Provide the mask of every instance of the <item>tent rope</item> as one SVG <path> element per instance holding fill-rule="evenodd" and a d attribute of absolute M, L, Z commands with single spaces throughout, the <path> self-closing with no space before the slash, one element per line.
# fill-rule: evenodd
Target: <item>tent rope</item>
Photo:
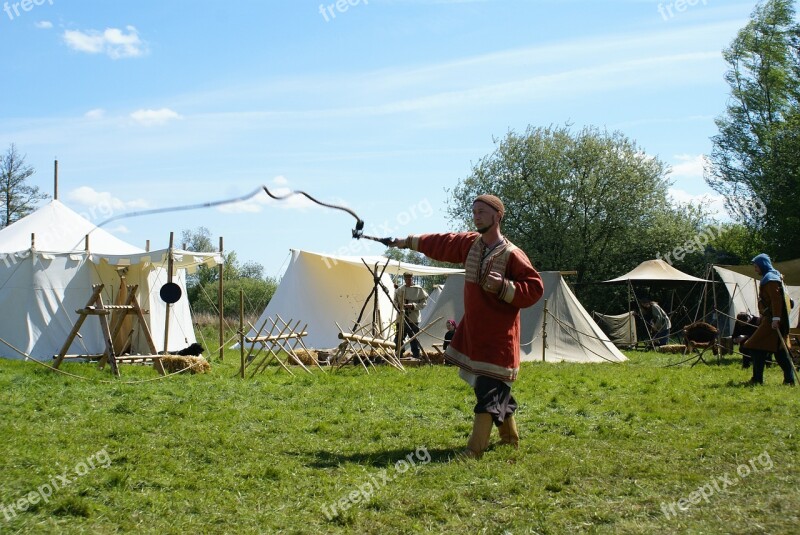
<path fill-rule="evenodd" d="M 546 313 L 551 316 L 558 324 L 567 329 L 567 334 L 572 337 L 579 346 L 583 349 L 595 355 L 605 361 L 613 363 L 617 363 L 617 362 L 602 356 L 596 352 L 586 346 L 576 337 L 574 333 L 584 334 L 574 327 L 567 324 L 558 318 L 553 314 L 549 311 Z M 611 343 L 610 341 L 601 339 L 596 337 L 591 337 L 603 341 Z M 570 330 L 575 332 L 570 332 Z"/>
<path fill-rule="evenodd" d="M 181 370 L 168 374 L 154 378 L 134 381 L 112 381 L 100 379 L 93 379 L 74 374 L 49 365 L 44 362 L 38 360 L 21 350 L 17 348 L 12 344 L 0 337 L 1 342 L 16 352 L 24 357 L 27 362 L 29 360 L 35 363 L 50 370 L 61 374 L 70 377 L 90 382 L 106 384 L 117 384 L 134 385 L 158 381 L 183 373 L 192 369 L 201 363 L 195 363 Z"/>

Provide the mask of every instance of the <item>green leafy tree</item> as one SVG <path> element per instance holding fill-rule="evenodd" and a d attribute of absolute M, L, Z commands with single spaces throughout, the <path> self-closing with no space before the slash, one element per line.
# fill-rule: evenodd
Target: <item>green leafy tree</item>
<path fill-rule="evenodd" d="M 273 296 L 278 284 L 277 278 L 264 277 L 264 267 L 256 262 L 250 261 L 242 263 L 238 261 L 236 252 L 232 250 L 223 254 L 223 271 L 224 283 L 223 292 L 224 314 L 228 316 L 239 316 L 239 290 L 245 290 L 245 311 L 247 315 L 260 314 Z M 216 267 L 199 266 L 196 272 L 187 277 L 187 293 L 189 301 L 194 311 L 200 313 L 217 314 L 218 283 L 219 271 Z M 194 230 L 184 230 L 181 235 L 183 243 L 188 250 L 199 252 L 212 252 L 218 250 L 213 244 L 210 230 L 205 227 L 199 227 Z"/>
<path fill-rule="evenodd" d="M 704 213 L 698 207 L 672 205 L 668 195 L 667 167 L 659 159 L 648 156 L 634 143 L 620 133 L 611 134 L 588 127 L 576 133 L 565 127 L 529 127 L 524 134 L 510 133 L 497 143 L 496 151 L 481 159 L 473 168 L 472 173 L 453 190 L 448 209 L 450 217 L 463 228 L 471 228 L 471 202 L 480 193 L 494 193 L 504 201 L 507 212 L 501 228 L 511 241 L 524 249 L 539 270 L 577 270 L 577 282 L 602 280 L 659 254 L 665 254 L 678 244 L 694 235 L 704 220 Z"/>
<path fill-rule="evenodd" d="M 12 143 L 6 153 L 0 157 L 0 209 L 0 226 L 5 227 L 34 211 L 36 202 L 50 198 L 47 194 L 42 193 L 37 186 L 27 185 L 27 180 L 35 173 L 34 169 L 25 163 L 25 156 L 18 153 L 14 144 Z"/>
<path fill-rule="evenodd" d="M 795 8 L 792 0 L 767 0 L 756 7 L 747 25 L 741 30 L 723 55 L 730 68 L 724 77 L 731 89 L 727 112 L 716 120 L 719 133 L 711 139 L 713 144 L 706 171 L 706 181 L 713 189 L 725 195 L 727 207 L 736 218 L 764 237 L 766 247 L 778 257 L 788 258 L 800 255 L 800 246 L 796 237 L 799 210 L 796 200 L 800 195 L 800 183 L 798 179 L 798 139 L 800 135 L 800 125 L 797 120 L 800 85 L 800 27 L 794 20 Z"/>

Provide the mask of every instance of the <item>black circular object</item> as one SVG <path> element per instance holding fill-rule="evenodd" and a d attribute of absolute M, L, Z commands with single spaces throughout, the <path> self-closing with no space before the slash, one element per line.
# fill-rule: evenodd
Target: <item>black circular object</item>
<path fill-rule="evenodd" d="M 172 282 L 168 282 L 161 287 L 160 292 L 160 296 L 163 302 L 170 304 L 173 304 L 180 300 L 182 295 L 182 291 L 179 285 Z"/>

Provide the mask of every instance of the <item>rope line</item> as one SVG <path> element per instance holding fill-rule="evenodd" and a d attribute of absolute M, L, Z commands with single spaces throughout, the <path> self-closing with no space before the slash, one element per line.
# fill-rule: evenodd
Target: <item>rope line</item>
<path fill-rule="evenodd" d="M 78 375 L 56 368 L 36 359 L 0 337 L 0 341 L 7 346 L 24 357 L 27 362 L 29 360 L 52 371 L 74 378 L 90 382 L 106 384 L 118 384 L 133 385 L 158 381 L 180 374 L 192 369 L 201 363 L 195 363 L 184 369 L 162 376 L 154 378 L 134 381 L 112 381 L 100 379 L 94 379 Z"/>

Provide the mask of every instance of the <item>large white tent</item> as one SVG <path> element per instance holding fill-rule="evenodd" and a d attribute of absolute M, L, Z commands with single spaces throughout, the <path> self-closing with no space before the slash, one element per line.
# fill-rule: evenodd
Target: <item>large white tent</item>
<path fill-rule="evenodd" d="M 746 275 L 721 266 L 714 266 L 714 270 L 723 282 L 730 298 L 727 313 L 728 317 L 725 323 L 727 327 L 723 332 L 729 336 L 733 330 L 735 318 L 738 313 L 748 313 L 755 316 L 759 315 L 758 302 L 758 287 L 759 281 L 753 276 Z M 790 313 L 790 326 L 795 327 L 800 319 L 800 286 L 786 285 L 786 290 L 794 300 L 795 306 Z"/>
<path fill-rule="evenodd" d="M 260 328 L 268 318 L 275 321 L 277 316 L 286 321 L 301 321 L 300 327 L 307 323 L 307 336 L 303 339 L 306 346 L 318 349 L 328 349 L 336 347 L 339 343 L 337 323 L 345 330 L 351 329 L 374 286 L 374 280 L 364 263 L 373 270 L 377 264 L 378 274 L 389 261 L 381 280 L 384 287 L 393 295 L 393 282 L 390 276 L 410 272 L 416 276 L 445 275 L 464 272 L 463 270 L 432 267 L 405 263 L 379 256 L 334 256 L 292 249 L 289 264 L 274 295 L 256 323 L 256 328 Z M 379 287 L 376 301 L 370 300 L 364 311 L 361 324 L 368 324 L 372 321 L 373 309 L 377 309 L 378 322 L 384 329 L 394 318 L 394 310 L 389 297 Z M 251 330 L 248 336 L 253 336 L 257 333 Z"/>
<path fill-rule="evenodd" d="M 168 280 L 167 265 L 170 250 L 146 251 L 127 243 L 98 227 L 57 200 L 53 201 L 0 231 L 0 306 L 3 312 L 0 324 L 0 356 L 15 359 L 24 358 L 21 352 L 40 360 L 50 359 L 59 352 L 78 317 L 75 311 L 84 307 L 92 294 L 92 285 L 104 283 L 103 298 L 105 304 L 114 303 L 120 293 L 122 277 L 129 284 L 138 284 L 137 298 L 143 310 L 150 311 L 145 317 L 157 349 L 163 351 L 167 306 L 160 300 L 159 289 Z M 168 350 L 178 350 L 196 341 L 184 283 L 186 270 L 193 271 L 199 264 L 216 265 L 223 260 L 219 253 L 201 253 L 173 250 L 173 280 L 183 291 L 182 298 L 170 308 Z M 68 350 L 68 354 L 100 354 L 105 347 L 98 320 L 89 317 L 81 328 L 80 333 Z M 137 353 L 149 353 L 142 330 L 136 326 L 131 334 L 131 351 Z"/>
<path fill-rule="evenodd" d="M 544 295 L 534 306 L 521 310 L 521 360 L 526 361 L 543 361 L 550 362 L 620 362 L 628 360 L 614 345 L 591 318 L 570 289 L 559 272 L 540 272 L 544 285 Z M 439 317 L 459 321 L 463 315 L 463 297 L 464 275 L 450 275 L 435 305 L 426 315 L 432 319 Z M 441 322 L 429 331 L 433 336 L 420 336 L 423 347 L 428 347 L 434 343 L 439 343 L 446 326 Z M 548 312 L 546 328 L 547 346 L 543 351 L 543 329 L 545 300 Z"/>

